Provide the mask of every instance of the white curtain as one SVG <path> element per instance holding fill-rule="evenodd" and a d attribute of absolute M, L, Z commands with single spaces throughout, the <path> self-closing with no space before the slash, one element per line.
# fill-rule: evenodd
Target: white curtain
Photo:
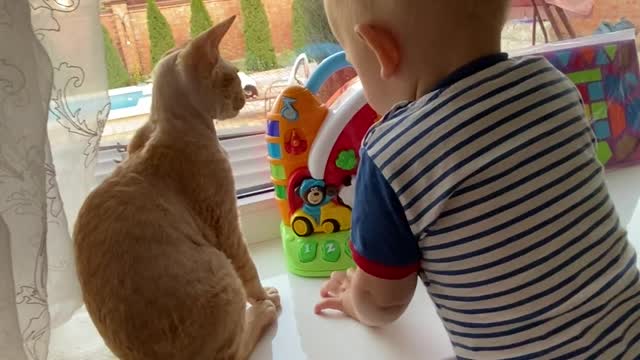
<path fill-rule="evenodd" d="M 100 139 L 109 111 L 102 36 L 98 19 L 99 0 L 0 0 L 0 360 L 46 360 L 51 329 L 63 324 L 81 304 L 80 289 L 76 278 L 71 237 L 72 226 L 82 202 L 95 183 L 94 168 Z"/>

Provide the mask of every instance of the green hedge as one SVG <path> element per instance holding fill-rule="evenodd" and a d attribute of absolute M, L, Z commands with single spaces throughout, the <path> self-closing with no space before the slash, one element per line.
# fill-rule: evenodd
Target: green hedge
<path fill-rule="evenodd" d="M 209 14 L 202 0 L 191 0 L 191 10 L 190 29 L 191 37 L 194 38 L 205 31 L 209 29 L 213 24 Z"/>
<path fill-rule="evenodd" d="M 306 16 L 305 5 L 308 0 L 294 0 L 292 6 L 293 7 L 292 12 L 292 25 L 293 27 L 292 32 L 293 46 L 295 51 L 299 52 L 307 45 L 307 41 L 308 23 Z"/>
<path fill-rule="evenodd" d="M 109 88 L 117 88 L 129 85 L 130 81 L 130 77 L 118 51 L 114 45 L 110 36 L 106 28 L 102 25 L 103 39 L 104 43 L 105 59 Z"/>
<path fill-rule="evenodd" d="M 147 0 L 147 19 L 150 42 L 150 48 L 152 65 L 155 66 L 165 53 L 175 47 L 175 43 L 171 29 L 166 19 L 159 9 L 155 0 Z"/>
<path fill-rule="evenodd" d="M 305 5 L 304 10 L 306 19 L 312 19 L 312 21 L 308 21 L 307 28 L 307 43 L 317 43 L 321 42 L 338 43 L 332 32 L 328 22 L 323 2 L 322 0 L 304 0 Z"/>
<path fill-rule="evenodd" d="M 308 44 L 325 42 L 334 43 L 338 42 L 331 31 L 322 0 L 293 0 L 293 17 L 292 21 L 293 25 L 293 45 L 298 51 Z"/>
<path fill-rule="evenodd" d="M 246 51 L 246 60 L 245 64 L 248 71 L 261 71 L 273 69 L 277 67 L 276 55 L 274 49 L 267 15 L 261 0 L 241 0 L 241 5 L 243 17 L 243 28 Z"/>
<path fill-rule="evenodd" d="M 324 43 L 338 43 L 332 32 L 328 23 L 322 0 L 293 0 L 292 18 L 292 32 L 294 49 L 298 53 L 302 52 L 308 45 Z M 322 58 L 313 60 L 320 61 Z"/>

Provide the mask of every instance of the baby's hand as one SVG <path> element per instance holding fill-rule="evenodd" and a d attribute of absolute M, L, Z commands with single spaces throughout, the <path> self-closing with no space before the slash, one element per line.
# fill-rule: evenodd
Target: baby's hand
<path fill-rule="evenodd" d="M 320 294 L 323 300 L 315 306 L 315 313 L 320 314 L 327 309 L 331 309 L 339 311 L 357 320 L 357 317 L 354 310 L 352 298 L 352 289 L 353 277 L 355 273 L 355 269 L 350 269 L 345 272 L 336 272 L 332 273 L 330 280 L 325 283 L 321 289 Z"/>

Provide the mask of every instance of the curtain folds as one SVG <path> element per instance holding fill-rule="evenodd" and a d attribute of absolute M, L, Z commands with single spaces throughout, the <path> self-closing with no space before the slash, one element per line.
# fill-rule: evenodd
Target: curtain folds
<path fill-rule="evenodd" d="M 71 229 L 82 202 L 95 183 L 94 168 L 100 140 L 109 112 L 109 105 L 102 38 L 98 17 L 99 5 L 97 0 L 0 0 L 0 358 L 14 360 L 47 360 L 50 330 L 66 322 L 82 304 L 80 290 L 75 274 Z"/>

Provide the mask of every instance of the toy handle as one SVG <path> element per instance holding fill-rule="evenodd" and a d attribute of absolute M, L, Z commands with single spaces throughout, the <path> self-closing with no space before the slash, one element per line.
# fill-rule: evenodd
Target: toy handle
<path fill-rule="evenodd" d="M 346 55 L 344 51 L 341 51 L 330 56 L 323 60 L 307 82 L 306 87 L 312 94 L 317 94 L 324 83 L 335 73 L 341 70 L 352 66 L 346 59 Z"/>

